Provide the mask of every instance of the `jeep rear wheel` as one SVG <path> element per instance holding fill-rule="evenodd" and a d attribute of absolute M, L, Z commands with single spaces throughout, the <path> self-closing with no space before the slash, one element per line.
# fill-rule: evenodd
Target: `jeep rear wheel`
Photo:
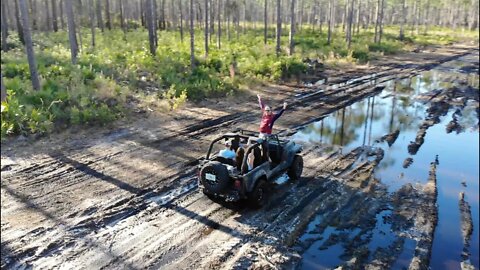
<path fill-rule="evenodd" d="M 252 207 L 256 208 L 260 208 L 265 205 L 268 200 L 268 196 L 267 183 L 262 178 L 257 184 L 252 192 L 249 197 L 249 202 Z"/>
<path fill-rule="evenodd" d="M 294 159 L 289 169 L 288 174 L 291 179 L 295 180 L 300 178 L 303 171 L 303 160 L 302 156 L 299 155 L 295 155 Z"/>

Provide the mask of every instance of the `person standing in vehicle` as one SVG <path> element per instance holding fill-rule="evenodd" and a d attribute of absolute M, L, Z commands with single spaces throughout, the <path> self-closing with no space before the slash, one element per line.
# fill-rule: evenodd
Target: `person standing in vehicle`
<path fill-rule="evenodd" d="M 259 137 L 261 138 L 265 138 L 266 137 L 272 133 L 273 126 L 275 121 L 281 116 L 286 109 L 287 107 L 287 103 L 285 102 L 283 103 L 283 107 L 280 111 L 275 114 L 272 111 L 270 106 L 264 105 L 264 103 L 263 103 L 260 95 L 257 95 L 258 99 L 259 105 L 262 111 L 262 117 L 260 127 L 260 133 Z"/>

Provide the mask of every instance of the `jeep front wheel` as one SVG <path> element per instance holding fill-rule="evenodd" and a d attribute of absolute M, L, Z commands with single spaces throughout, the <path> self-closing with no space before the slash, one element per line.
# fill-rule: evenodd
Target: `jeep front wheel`
<path fill-rule="evenodd" d="M 264 180 L 260 180 L 257 184 L 252 192 L 249 197 L 249 201 L 251 206 L 255 208 L 259 208 L 263 207 L 266 203 L 268 199 L 268 195 L 267 184 Z"/>
<path fill-rule="evenodd" d="M 302 156 L 299 155 L 295 155 L 294 159 L 289 169 L 288 174 L 291 179 L 295 180 L 300 178 L 303 171 L 303 160 Z"/>

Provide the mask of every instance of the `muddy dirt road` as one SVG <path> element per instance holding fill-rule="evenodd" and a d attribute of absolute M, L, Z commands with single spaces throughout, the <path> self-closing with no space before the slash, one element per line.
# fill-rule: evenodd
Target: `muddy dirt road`
<path fill-rule="evenodd" d="M 427 269 L 430 263 L 435 230 L 438 222 L 437 195 L 437 169 L 440 163 L 434 154 L 430 158 L 421 183 L 405 183 L 393 191 L 375 175 L 388 151 L 372 141 L 377 140 L 394 146 L 399 135 L 393 129 L 367 143 L 343 147 L 343 128 L 341 142 L 325 143 L 305 143 L 304 152 L 305 169 L 302 180 L 272 186 L 272 195 L 267 206 L 260 210 L 252 210 L 241 204 L 214 203 L 197 190 L 195 166 L 213 137 L 234 127 L 256 129 L 259 115 L 253 96 L 241 98 L 242 106 L 230 100 L 202 107 L 191 106 L 176 114 L 159 120 L 154 114 L 103 132 L 79 131 L 33 142 L 18 140 L 2 145 L 1 220 L 1 269 L 17 269 L 32 267 L 36 269 L 131 269 L 266 269 L 289 268 L 318 269 L 341 266 L 345 269 L 375 269 L 396 268 Z M 457 47 L 439 51 L 430 61 L 404 64 L 394 61 L 382 68 L 354 72 L 347 77 L 337 76 L 324 85 L 298 88 L 264 88 L 261 93 L 273 102 L 288 100 L 289 108 L 276 126 L 283 135 L 293 138 L 314 123 L 356 103 L 369 101 L 386 93 L 401 98 L 401 92 L 385 92 L 391 82 L 414 77 L 443 63 L 448 64 L 464 56 L 478 57 L 478 49 Z M 476 109 L 478 126 L 478 89 L 465 82 L 462 87 L 453 86 L 417 95 L 416 99 L 425 103 L 426 110 L 408 152 L 421 149 L 426 130 L 439 123 L 441 118 L 457 105 Z M 471 260 L 472 245 L 465 245 L 462 264 L 478 268 Z M 452 132 L 463 128 L 460 114 L 456 114 L 448 128 Z M 474 225 L 473 233 L 467 233 L 461 241 L 479 238 Z M 468 202 L 462 199 L 462 216 L 468 217 Z M 317 257 L 311 248 L 326 252 Z M 478 75 L 478 62 L 470 67 Z M 339 254 L 324 262 L 330 254 Z M 478 200 L 471 207 L 478 209 Z M 389 245 L 383 245 L 387 237 Z"/>

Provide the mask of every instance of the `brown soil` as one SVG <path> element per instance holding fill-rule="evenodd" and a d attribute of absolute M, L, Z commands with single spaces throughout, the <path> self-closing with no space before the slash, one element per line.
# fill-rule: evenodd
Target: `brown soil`
<path fill-rule="evenodd" d="M 285 136 L 333 112 L 382 90 L 382 83 L 396 77 L 408 77 L 470 52 L 472 48 L 457 46 L 453 47 L 433 47 L 418 53 L 409 53 L 385 58 L 363 67 L 344 67 L 326 70 L 327 83 L 316 88 L 268 85 L 245 91 L 234 97 L 206 100 L 198 104 L 190 104 L 179 110 L 168 113 L 147 110 L 102 128 L 77 128 L 36 140 L 21 138 L 2 143 L 1 218 L 1 268 L 18 268 L 25 266 L 44 268 L 135 268 L 210 269 L 281 268 L 297 264 L 301 252 L 292 248 L 315 213 L 326 213 L 326 223 L 348 228 L 357 226 L 365 230 L 372 229 L 371 219 L 387 204 L 386 188 L 373 177 L 374 168 L 383 157 L 381 149 L 357 149 L 344 154 L 332 147 L 309 147 L 304 151 L 305 169 L 301 181 L 275 187 L 269 204 L 261 210 L 253 211 L 240 204 L 216 204 L 197 191 L 195 165 L 205 152 L 209 141 L 219 134 L 237 127 L 256 130 L 260 115 L 254 94 L 260 93 L 275 109 L 285 100 L 290 106 L 274 128 Z M 412 265 L 421 268 L 427 267 L 436 220 L 435 171 L 433 164 L 432 173 L 425 187 L 406 186 L 400 190 L 394 211 L 399 228 L 416 230 L 421 233 Z M 382 256 L 382 252 L 372 253 L 373 262 L 361 247 L 364 240 L 353 239 L 347 265 L 357 269 L 390 266 L 396 256 Z M 412 212 L 416 205 L 422 205 L 423 211 Z M 373 159 L 361 160 L 364 155 L 373 155 Z"/>

